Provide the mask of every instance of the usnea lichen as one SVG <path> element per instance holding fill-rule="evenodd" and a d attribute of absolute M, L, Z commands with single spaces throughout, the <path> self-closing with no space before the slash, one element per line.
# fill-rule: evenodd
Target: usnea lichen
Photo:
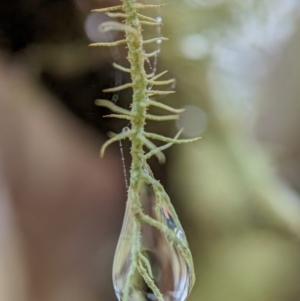
<path fill-rule="evenodd" d="M 101 157 L 109 145 L 122 139 L 129 139 L 131 143 L 131 153 L 132 161 L 130 171 L 130 180 L 128 192 L 128 200 L 130 200 L 133 219 L 133 225 L 131 237 L 132 250 L 130 255 L 132 264 L 128 273 L 122 297 L 122 301 L 129 301 L 130 288 L 134 273 L 138 272 L 158 300 L 164 301 L 164 297 L 156 285 L 152 275 L 149 260 L 143 255 L 141 243 L 142 224 L 148 224 L 164 233 L 178 250 L 185 260 L 191 275 L 191 288 L 195 280 L 192 256 L 186 241 L 181 239 L 169 228 L 159 221 L 144 213 L 141 202 L 141 193 L 145 184 L 152 187 L 156 200 L 156 206 L 163 206 L 167 207 L 175 223 L 181 226 L 177 215 L 163 186 L 153 176 L 147 162 L 150 157 L 156 156 L 161 164 L 166 160 L 162 151 L 175 144 L 192 142 L 201 138 L 187 139 L 178 139 L 182 129 L 173 139 L 158 134 L 146 132 L 145 125 L 147 120 L 162 121 L 178 119 L 182 109 L 174 109 L 155 100 L 156 96 L 171 94 L 175 91 L 154 90 L 152 87 L 171 84 L 175 79 L 165 80 L 159 80 L 167 71 L 157 74 L 147 74 L 145 68 L 145 60 L 158 55 L 157 51 L 147 53 L 144 48 L 144 44 L 159 42 L 167 39 L 159 36 L 149 40 L 143 40 L 142 26 L 161 26 L 161 21 L 139 13 L 149 8 L 156 8 L 164 5 L 150 5 L 138 3 L 134 0 L 122 0 L 122 5 L 92 10 L 96 12 L 104 13 L 113 18 L 123 18 L 123 23 L 111 21 L 103 23 L 100 28 L 105 31 L 116 30 L 125 32 L 125 39 L 107 43 L 94 43 L 89 46 L 101 46 L 112 47 L 125 44 L 128 50 L 128 60 L 130 64 L 130 69 L 114 63 L 116 69 L 130 74 L 132 82 L 104 90 L 104 92 L 114 92 L 129 88 L 133 90 L 131 110 L 126 110 L 108 100 L 99 99 L 95 101 L 97 105 L 109 108 L 113 113 L 109 117 L 128 120 L 131 126 L 126 128 L 119 134 L 114 134 L 103 146 L 101 150 Z M 150 115 L 147 110 L 152 106 L 158 107 L 172 113 L 164 116 Z M 156 147 L 150 139 L 165 142 L 164 146 Z M 149 152 L 144 152 L 144 147 L 148 148 Z"/>

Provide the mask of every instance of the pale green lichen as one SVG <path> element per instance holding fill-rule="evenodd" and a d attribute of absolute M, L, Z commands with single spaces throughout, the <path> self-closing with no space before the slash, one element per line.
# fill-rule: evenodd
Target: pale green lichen
<path fill-rule="evenodd" d="M 156 197 L 157 204 L 167 205 L 175 222 L 180 225 L 177 215 L 162 185 L 152 176 L 147 160 L 155 154 L 162 164 L 165 160 L 162 151 L 175 144 L 192 142 L 201 138 L 187 139 L 178 139 L 181 131 L 173 138 L 168 138 L 157 134 L 145 132 L 146 119 L 160 121 L 177 119 L 183 110 L 170 107 L 148 98 L 151 96 L 171 94 L 175 91 L 146 90 L 148 86 L 167 85 L 174 82 L 174 79 L 157 81 L 166 71 L 159 74 L 146 74 L 144 63 L 147 58 L 157 55 L 157 51 L 147 54 L 144 49 L 144 45 L 168 38 L 158 37 L 148 40 L 143 39 L 141 25 L 161 26 L 157 20 L 140 14 L 138 10 L 160 7 L 165 5 L 147 5 L 138 3 L 134 0 L 122 0 L 122 5 L 92 10 L 96 12 L 105 12 L 111 17 L 123 18 L 125 23 L 109 22 L 102 24 L 102 30 L 120 30 L 125 32 L 126 39 L 108 43 L 94 43 L 89 46 L 106 46 L 111 47 L 126 44 L 128 49 L 128 60 L 131 68 L 126 68 L 115 63 L 113 65 L 117 69 L 131 74 L 131 82 L 120 86 L 104 90 L 104 92 L 114 92 L 129 88 L 133 89 L 132 105 L 130 111 L 122 108 L 106 100 L 97 100 L 95 104 L 109 108 L 114 114 L 105 116 L 130 120 L 131 129 L 114 135 L 103 146 L 101 150 L 102 157 L 105 150 L 111 143 L 128 138 L 131 142 L 131 153 L 132 161 L 130 171 L 130 182 L 128 192 L 128 197 L 131 201 L 131 208 L 134 218 L 133 224 L 131 260 L 132 264 L 126 282 L 123 294 L 123 301 L 128 301 L 130 288 L 134 275 L 138 271 L 159 301 L 164 301 L 163 296 L 155 284 L 148 259 L 143 255 L 140 240 L 142 224 L 146 223 L 158 229 L 168 236 L 172 242 L 177 248 L 186 261 L 190 271 L 192 286 L 195 280 L 192 256 L 187 243 L 179 238 L 168 228 L 163 224 L 147 215 L 143 212 L 140 197 L 143 185 L 148 184 L 152 187 Z M 147 111 L 150 106 L 155 106 L 175 114 L 173 115 L 158 116 L 148 114 Z M 167 143 L 158 148 L 149 139 L 162 141 Z M 151 151 L 144 153 L 144 145 Z"/>

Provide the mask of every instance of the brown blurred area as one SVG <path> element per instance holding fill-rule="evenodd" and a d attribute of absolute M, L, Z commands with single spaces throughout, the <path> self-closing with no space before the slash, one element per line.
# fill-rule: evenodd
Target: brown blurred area
<path fill-rule="evenodd" d="M 98 300 L 114 298 L 110 275 L 113 255 L 122 221 L 125 198 L 125 189 L 120 157 L 112 148 L 100 161 L 99 152 L 106 130 L 99 117 L 103 114 L 92 104 L 104 86 L 111 84 L 107 75 L 108 63 L 106 54 L 98 56 L 89 51 L 82 26 L 85 12 L 80 11 L 72 1 L 0 1 L 1 15 L 0 28 L 1 42 L 0 75 L 0 177 L 1 193 L 0 206 L 1 216 L 0 247 L 0 300 L 6 301 L 23 300 Z"/>
<path fill-rule="evenodd" d="M 300 262 L 299 241 L 300 237 L 299 126 L 299 22 L 297 18 L 290 26 L 293 30 L 280 52 L 274 53 L 263 47 L 269 43 L 274 50 L 282 41 L 271 43 L 268 36 L 259 37 L 260 29 L 249 37 L 255 15 L 260 20 L 291 20 L 298 11 L 281 16 L 293 0 L 229 1 L 175 0 L 159 12 L 151 11 L 153 18 L 162 13 L 164 25 L 161 32 L 171 40 L 163 44 L 158 63 L 158 71 L 168 70 L 177 80 L 177 94 L 161 101 L 175 107 L 192 105 L 195 112 L 200 108 L 208 121 L 201 134 L 204 139 L 194 144 L 174 147 L 166 152 L 167 164 L 160 167 L 154 159 L 150 162 L 155 175 L 165 186 L 172 199 L 184 226 L 195 261 L 197 282 L 189 300 L 226 301 L 295 301 L 300 299 Z M 106 49 L 88 49 L 87 22 L 91 9 L 120 3 L 116 0 L 16 0 L 12 1 L 0 0 L 0 226 L 0 301 L 115 300 L 111 280 L 112 261 L 122 220 L 126 198 L 120 152 L 117 145 L 109 148 L 103 160 L 97 155 L 108 131 L 119 131 L 125 125 L 119 121 L 108 121 L 101 118 L 107 111 L 94 105 L 94 99 L 113 97 L 102 93 L 102 89 L 115 85 L 116 74 L 111 64 L 117 55 Z M 176 130 L 174 122 L 162 124 L 149 123 L 148 128 L 163 135 L 173 135 Z M 120 94 L 119 104 L 127 108 L 131 95 L 125 92 Z M 258 77 L 266 61 L 272 62 L 272 70 Z M 117 58 L 126 66 L 125 49 L 120 48 Z M 128 167 L 128 145 L 124 143 L 125 158 Z M 278 28 L 290 28 L 283 21 Z M 248 11 L 242 11 L 241 3 L 245 3 Z M 125 82 L 129 79 L 124 75 L 120 81 Z M 277 27 L 273 38 L 280 34 Z M 154 33 L 147 29 L 145 35 Z M 206 56 L 200 51 L 212 53 Z M 257 45 L 255 37 L 262 43 Z"/>

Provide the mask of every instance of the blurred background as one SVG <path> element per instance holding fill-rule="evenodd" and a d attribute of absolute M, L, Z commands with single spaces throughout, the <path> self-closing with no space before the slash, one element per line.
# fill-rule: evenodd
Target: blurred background
<path fill-rule="evenodd" d="M 198 143 L 176 146 L 167 151 L 167 164 L 159 165 L 154 158 L 150 163 L 156 177 L 164 184 L 183 224 L 194 257 L 197 280 L 189 301 L 289 301 L 300 300 L 300 129 L 300 56 L 300 2 L 296 0 L 173 0 L 165 7 L 149 11 L 149 16 L 162 18 L 164 25 L 159 29 L 145 28 L 145 37 L 166 36 L 170 41 L 148 47 L 148 51 L 160 49 L 160 55 L 146 66 L 149 73 L 154 69 L 159 72 L 169 69 L 169 76 L 176 78 L 176 94 L 160 100 L 175 107 L 185 107 L 186 111 L 178 122 L 148 123 L 147 129 L 171 137 L 183 126 L 185 137 L 203 136 Z M 125 48 L 88 48 L 90 42 L 117 40 L 122 35 L 116 32 L 104 33 L 99 30 L 99 24 L 110 19 L 105 14 L 90 13 L 91 9 L 120 4 L 118 0 L 1 0 L 0 39 L 0 202 L 0 301 L 116 300 L 111 283 L 112 260 L 123 218 L 126 196 L 121 156 L 119 145 L 110 146 L 104 159 L 98 159 L 99 150 L 109 131 L 120 132 L 126 123 L 102 118 L 108 111 L 93 104 L 96 98 L 110 99 L 128 109 L 131 91 L 106 95 L 101 90 L 130 81 L 127 75 L 113 69 L 112 61 L 128 66 Z M 130 165 L 129 146 L 125 141 L 122 145 L 127 171 Z"/>

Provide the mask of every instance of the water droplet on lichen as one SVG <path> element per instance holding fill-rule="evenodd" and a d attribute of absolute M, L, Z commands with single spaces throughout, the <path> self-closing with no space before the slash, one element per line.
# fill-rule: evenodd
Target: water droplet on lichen
<path fill-rule="evenodd" d="M 132 259 L 133 249 L 137 246 L 134 237 L 138 237 L 142 255 L 148 260 L 149 264 L 139 261 L 144 269 L 150 275 L 165 301 L 184 301 L 189 294 L 194 282 L 192 266 L 186 259 L 177 243 L 162 231 L 143 222 L 140 235 L 134 236 L 134 218 L 132 201 L 129 199 L 127 203 L 124 221 L 116 252 L 113 267 L 113 281 L 115 292 L 119 301 L 124 301 L 125 298 L 124 293 L 127 279 L 131 276 L 130 288 L 128 292 L 127 301 L 155 301 L 159 299 L 140 274 L 136 267 L 132 276 L 129 275 L 132 270 L 133 265 L 137 265 Z M 171 213 L 175 211 L 166 204 L 156 201 L 155 195 L 151 187 L 145 185 L 141 198 L 144 213 L 161 224 L 174 234 L 174 236 L 188 247 L 185 234 L 180 224 Z"/>
<path fill-rule="evenodd" d="M 122 131 L 123 133 L 131 131 L 129 130 L 131 129 L 127 126 L 123 128 Z"/>

